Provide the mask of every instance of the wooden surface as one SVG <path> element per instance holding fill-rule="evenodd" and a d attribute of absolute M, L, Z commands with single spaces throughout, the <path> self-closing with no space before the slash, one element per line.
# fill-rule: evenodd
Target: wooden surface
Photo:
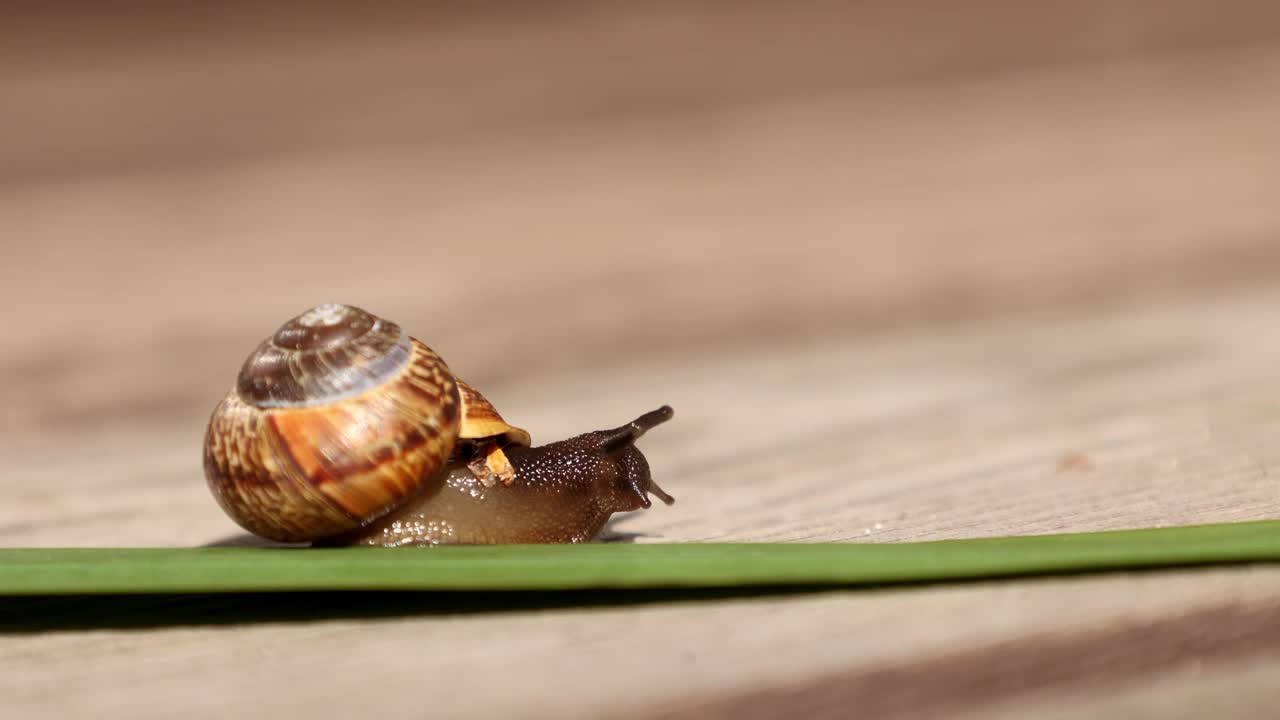
<path fill-rule="evenodd" d="M 1270 3 L 1086 1 L 1059 8 L 986 0 L 973 3 L 693 3 L 389 6 L 384 15 L 352 15 L 340 5 L 223 5 L 177 14 L 144 5 L 98 12 L 72 4 L 15 4 L 0 24 L 0 283 L 5 295 L 0 542 L 6 545 L 198 545 L 238 538 L 203 486 L 198 447 L 208 413 L 253 345 L 287 317 L 324 300 L 356 303 L 401 322 L 541 441 L 618 422 L 666 401 L 678 418 L 643 440 L 656 475 L 679 502 L 619 520 L 610 532 L 639 543 L 741 540 L 883 542 L 1275 518 L 1280 515 L 1280 202 L 1280 12 Z M 102 616 L 94 628 L 0 637 L 0 708 L 7 717 L 353 717 L 822 717 L 1089 717 L 1265 717 L 1280 698 L 1280 568 L 1262 567 L 896 590 L 480 612 L 375 597 L 343 612 L 340 599 L 296 615 L 194 603 L 167 627 L 168 609 Z"/>

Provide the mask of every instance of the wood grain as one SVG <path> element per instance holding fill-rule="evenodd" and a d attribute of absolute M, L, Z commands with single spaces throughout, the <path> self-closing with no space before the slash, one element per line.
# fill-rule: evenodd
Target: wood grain
<path fill-rule="evenodd" d="M 0 544 L 195 546 L 238 536 L 204 489 L 197 456 L 204 423 L 246 353 L 282 320 L 320 301 L 354 302 L 392 318 L 429 343 L 538 442 L 615 423 L 667 402 L 678 418 L 643 440 L 657 477 L 679 502 L 619 520 L 610 532 L 635 542 L 918 540 L 1275 518 L 1280 514 L 1280 341 L 1272 331 L 1280 315 L 1280 13 L 1270 3 L 1091 1 L 1061 9 L 983 0 L 958 13 L 947 3 L 553 3 L 536 11 L 502 3 L 401 5 L 357 16 L 343 3 L 212 4 L 200 12 L 131 4 L 107 13 L 71 3 L 15 5 L 0 24 L 0 284 L 10 305 L 0 357 L 7 401 L 0 410 Z M 486 612 L 403 607 L 405 616 L 316 610 L 317 621 L 271 615 L 228 622 L 225 605 L 197 605 L 176 628 L 117 625 L 6 637 L 0 644 L 0 698 L 20 716 L 346 716 L 361 713 L 486 717 L 846 717 L 851 706 L 881 717 L 1262 717 L 1276 703 L 1280 569 L 1254 568 L 888 591 Z"/>

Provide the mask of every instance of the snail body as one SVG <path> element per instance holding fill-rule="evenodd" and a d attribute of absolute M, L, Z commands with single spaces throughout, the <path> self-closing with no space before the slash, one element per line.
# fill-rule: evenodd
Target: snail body
<path fill-rule="evenodd" d="M 221 508 L 242 527 L 266 539 L 322 545 L 408 545 L 585 542 L 595 537 L 612 513 L 650 507 L 649 494 L 673 502 L 651 479 L 647 462 L 634 443 L 646 430 L 672 417 L 666 406 L 613 430 L 590 432 L 568 440 L 533 448 L 525 430 L 508 424 L 478 391 L 454 376 L 440 356 L 390 322 L 348 305 L 320 305 L 291 320 L 256 348 L 242 367 L 235 386 L 212 412 L 204 441 L 204 470 L 209 487 Z"/>
<path fill-rule="evenodd" d="M 633 443 L 648 429 L 672 417 L 670 408 L 662 407 L 614 430 L 593 432 L 540 447 L 509 447 L 505 453 L 515 470 L 512 483 L 486 483 L 463 462 L 452 463 L 434 477 L 424 490 L 400 508 L 357 530 L 331 539 L 332 543 L 387 546 L 433 544 L 503 544 L 528 542 L 583 543 L 596 536 L 613 513 L 650 508 L 649 493 L 668 503 L 674 500 L 652 481 L 647 461 Z"/>

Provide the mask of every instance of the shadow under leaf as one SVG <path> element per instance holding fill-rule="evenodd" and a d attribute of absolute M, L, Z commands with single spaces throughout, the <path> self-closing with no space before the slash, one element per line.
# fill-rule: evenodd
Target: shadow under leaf
<path fill-rule="evenodd" d="M 0 634 L 25 634 L 61 631 L 112 629 L 145 629 L 165 627 L 306 622 L 329 620 L 371 620 L 401 617 L 423 617 L 546 611 L 631 606 L 657 603 L 694 602 L 838 591 L 839 587 L 754 587 L 699 589 L 473 592 L 307 592 L 212 594 L 57 596 L 0 597 Z"/>

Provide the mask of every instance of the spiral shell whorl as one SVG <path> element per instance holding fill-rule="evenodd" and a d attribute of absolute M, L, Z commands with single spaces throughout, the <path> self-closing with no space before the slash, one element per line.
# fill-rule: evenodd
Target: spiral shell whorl
<path fill-rule="evenodd" d="M 290 321 L 252 353 L 236 385 L 211 416 L 204 449 L 205 476 L 216 500 L 236 522 L 257 535 L 281 541 L 310 540 L 348 531 L 390 512 L 415 494 L 446 461 L 459 435 L 461 402 L 458 386 L 444 361 L 427 346 L 404 335 L 397 326 L 358 309 L 344 306 L 320 306 Z"/>
<path fill-rule="evenodd" d="M 409 360 L 411 352 L 410 338 L 395 324 L 352 306 L 331 304 L 317 306 L 287 322 L 251 354 L 242 366 L 237 383 L 237 392 L 246 403 L 264 408 L 309 407 L 327 404 L 362 393 L 380 384 L 403 368 Z"/>

